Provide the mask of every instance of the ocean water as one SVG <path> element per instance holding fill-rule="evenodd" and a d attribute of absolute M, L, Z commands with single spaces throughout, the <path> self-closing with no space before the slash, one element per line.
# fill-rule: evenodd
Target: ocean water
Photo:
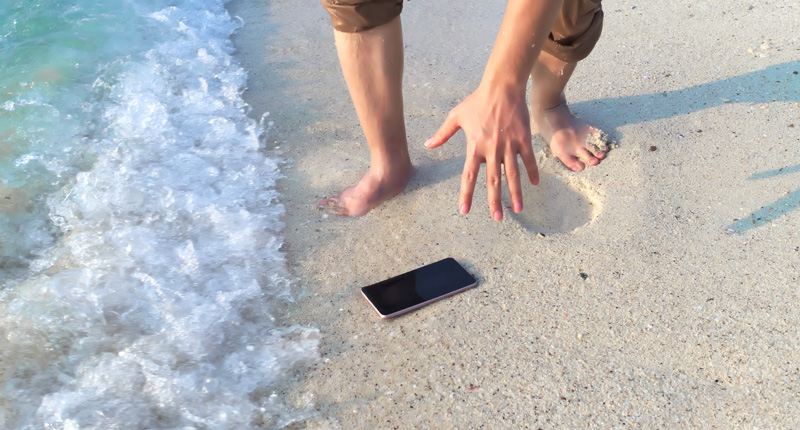
<path fill-rule="evenodd" d="M 303 404 L 287 405 L 279 392 L 283 380 L 317 358 L 319 332 L 312 328 L 280 325 L 277 318 L 293 301 L 282 247 L 283 210 L 274 186 L 279 174 L 277 161 L 261 148 L 269 126 L 246 117 L 248 107 L 240 97 L 247 77 L 235 60 L 230 35 L 242 25 L 225 11 L 223 0 L 4 0 L 0 2 L 0 392 L 0 429 L 229 429 L 278 428 L 307 414 Z"/>

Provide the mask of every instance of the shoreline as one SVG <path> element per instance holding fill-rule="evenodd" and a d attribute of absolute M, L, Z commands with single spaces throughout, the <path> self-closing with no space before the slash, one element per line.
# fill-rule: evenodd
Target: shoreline
<path fill-rule="evenodd" d="M 795 167 L 800 151 L 800 84 L 796 56 L 800 43 L 788 33 L 793 5 L 780 2 L 749 9 L 729 0 L 712 8 L 689 3 L 641 5 L 629 1 L 607 6 L 604 35 L 593 54 L 578 67 L 567 94 L 574 110 L 620 143 L 599 166 L 572 174 L 546 153 L 540 137 L 533 139 L 543 183 L 524 189 L 525 211 L 498 223 L 489 218 L 485 197 L 485 175 L 479 177 L 473 211 L 464 217 L 456 208 L 464 145 L 462 133 L 440 149 L 426 150 L 422 144 L 454 106 L 477 85 L 502 15 L 502 3 L 470 2 L 459 12 L 431 0 L 409 3 L 403 15 L 406 56 L 404 91 L 411 156 L 417 170 L 406 191 L 364 217 L 350 220 L 318 212 L 316 202 L 358 181 L 370 159 L 338 65 L 328 17 L 316 1 L 252 3 L 233 0 L 227 9 L 247 23 L 234 37 L 239 61 L 250 74 L 245 98 L 257 120 L 266 111 L 275 124 L 267 145 L 286 160 L 279 186 L 286 210 L 285 251 L 299 299 L 285 317 L 289 322 L 321 329 L 320 362 L 298 375 L 284 390 L 288 402 L 312 415 L 289 428 L 496 428 L 614 428 L 632 425 L 644 428 L 791 427 L 800 420 L 800 376 L 791 364 L 800 361 L 800 309 L 796 287 L 800 274 L 800 215 Z M 381 321 L 360 295 L 360 287 L 446 257 L 453 257 L 478 278 L 478 287 L 393 320 Z M 774 207 L 768 223 L 755 224 L 761 207 Z M 762 179 L 750 179 L 783 168 L 787 172 Z M 676 48 L 676 39 L 694 43 Z"/>

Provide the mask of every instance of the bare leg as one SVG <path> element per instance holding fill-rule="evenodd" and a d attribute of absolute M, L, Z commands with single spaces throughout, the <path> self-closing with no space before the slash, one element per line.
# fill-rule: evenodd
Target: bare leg
<path fill-rule="evenodd" d="M 363 32 L 353 33 L 335 32 L 335 40 L 342 70 L 363 131 L 370 149 L 371 161 L 370 169 L 356 185 L 347 189 L 336 199 L 340 214 L 351 216 L 362 216 L 386 200 L 401 192 L 405 187 L 413 171 L 409 156 L 403 112 L 402 85 L 404 58 L 401 22 L 399 17 L 389 23 Z"/>
<path fill-rule="evenodd" d="M 570 170 L 581 171 L 588 165 L 595 166 L 604 158 L 608 149 L 601 132 L 583 120 L 573 115 L 568 106 L 564 94 L 564 89 L 578 63 L 566 63 L 547 53 L 542 51 L 532 70 L 533 88 L 531 94 L 531 112 L 534 126 L 549 145 L 552 153 Z"/>

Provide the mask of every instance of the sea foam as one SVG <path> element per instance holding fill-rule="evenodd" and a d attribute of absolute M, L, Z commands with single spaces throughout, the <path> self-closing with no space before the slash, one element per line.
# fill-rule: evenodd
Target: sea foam
<path fill-rule="evenodd" d="M 201 428 L 216 429 L 277 428 L 304 415 L 287 407 L 275 392 L 291 373 L 317 358 L 319 332 L 313 328 L 279 325 L 275 319 L 293 302 L 285 260 L 280 250 L 283 210 L 274 184 L 279 175 L 277 161 L 265 155 L 261 145 L 265 128 L 245 115 L 247 108 L 240 95 L 247 76 L 235 61 L 230 36 L 237 28 L 220 1 L 145 2 L 133 5 L 141 20 L 160 32 L 143 38 L 147 48 L 98 64 L 85 109 L 92 113 L 81 133 L 80 164 L 62 167 L 63 184 L 40 199 L 46 219 L 30 213 L 27 234 L 39 234 L 23 275 L 6 282 L 0 294 L 0 334 L 4 339 L 0 354 L 0 427 L 12 429 L 154 429 Z M 44 164 L 52 172 L 55 164 Z"/>

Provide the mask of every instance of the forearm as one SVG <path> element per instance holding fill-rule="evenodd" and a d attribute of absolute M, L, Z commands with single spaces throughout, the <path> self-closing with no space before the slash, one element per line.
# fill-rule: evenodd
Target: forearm
<path fill-rule="evenodd" d="M 532 68 L 537 58 L 555 20 L 563 0 L 509 0 L 502 24 L 484 73 L 481 85 L 488 85 L 492 87 L 501 86 L 512 90 L 524 92 Z"/>

